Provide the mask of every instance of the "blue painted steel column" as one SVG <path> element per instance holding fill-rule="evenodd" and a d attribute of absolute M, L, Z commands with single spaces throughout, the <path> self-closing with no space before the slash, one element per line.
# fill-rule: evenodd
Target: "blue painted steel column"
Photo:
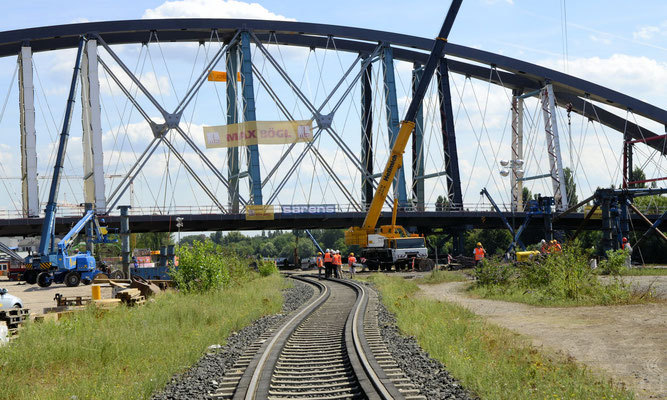
<path fill-rule="evenodd" d="M 424 166 L 423 127 L 424 123 L 423 118 L 423 102 L 419 107 L 416 115 L 414 132 L 412 136 L 412 198 L 416 205 L 417 211 L 424 211 L 425 207 L 424 186 Z M 423 67 L 419 64 L 415 63 L 413 68 L 412 77 L 412 93 L 414 94 L 423 75 Z"/>
<path fill-rule="evenodd" d="M 457 209 L 461 209 L 463 201 L 462 196 L 455 132 L 450 89 L 448 71 L 447 59 L 442 58 L 439 64 L 438 75 L 439 93 L 441 124 L 445 165 L 447 176 L 447 194 L 450 205 Z"/>
<path fill-rule="evenodd" d="M 226 62 L 227 80 L 226 84 L 227 110 L 227 125 L 239 123 L 238 113 L 237 94 L 237 75 L 238 67 L 239 47 L 237 43 L 227 49 Z M 239 213 L 239 151 L 238 147 L 228 147 L 228 173 L 229 187 L 228 191 L 229 207 L 232 213 Z"/>
<path fill-rule="evenodd" d="M 388 45 L 383 49 L 382 66 L 383 66 L 385 90 L 386 109 L 390 147 L 393 146 L 399 131 L 399 119 L 393 58 L 393 49 Z M 398 198 L 399 207 L 404 207 L 408 206 L 404 169 L 402 166 L 396 173 L 396 178 L 393 183 L 394 187 L 394 196 Z"/>
<path fill-rule="evenodd" d="M 372 65 L 370 62 L 362 73 L 361 82 L 361 118 L 362 123 L 361 130 L 361 159 L 365 174 L 369 176 L 373 175 L 373 154 L 372 131 L 373 124 L 372 103 Z M 374 193 L 372 184 L 370 178 L 362 176 L 361 187 L 361 203 L 368 209 L 372 201 Z"/>
<path fill-rule="evenodd" d="M 242 54 L 241 67 L 242 90 L 244 111 L 244 121 L 255 121 L 256 119 L 253 81 L 250 42 L 250 33 L 246 31 L 241 32 L 241 50 Z M 263 204 L 261 185 L 261 175 L 258 145 L 247 145 L 250 198 L 250 203 L 257 205 Z"/>

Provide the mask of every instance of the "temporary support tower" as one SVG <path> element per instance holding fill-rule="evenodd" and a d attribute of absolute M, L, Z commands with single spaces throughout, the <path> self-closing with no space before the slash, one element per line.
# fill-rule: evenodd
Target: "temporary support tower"
<path fill-rule="evenodd" d="M 21 163 L 22 201 L 23 217 L 38 217 L 40 212 L 39 207 L 37 176 L 37 163 L 34 95 L 32 53 L 31 46 L 23 45 L 21 49 L 19 57 L 19 96 L 20 118 L 21 142 Z"/>
<path fill-rule="evenodd" d="M 523 126 L 524 98 L 520 96 L 521 90 L 514 90 L 512 100 L 512 143 L 511 147 L 512 157 L 512 165 L 516 165 L 516 160 L 524 160 L 523 151 Z M 513 212 L 523 211 L 523 200 L 522 196 L 523 188 L 523 170 L 516 168 L 511 168 L 511 184 L 512 196 L 511 203 Z"/>
<path fill-rule="evenodd" d="M 563 170 L 559 139 L 555 99 L 552 84 L 548 80 L 545 86 L 540 92 L 541 97 L 547 145 L 547 150 L 549 157 L 550 167 L 550 171 L 556 208 L 559 212 L 568 209 L 568 204 L 564 174 Z"/>

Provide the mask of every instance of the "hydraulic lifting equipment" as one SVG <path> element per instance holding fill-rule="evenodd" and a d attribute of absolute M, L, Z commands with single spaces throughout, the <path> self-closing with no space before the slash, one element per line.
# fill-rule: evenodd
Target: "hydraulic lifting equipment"
<path fill-rule="evenodd" d="M 382 208 L 398 169 L 402 166 L 404 150 L 415 126 L 416 115 L 437 66 L 443 57 L 447 39 L 461 4 L 463 0 L 453 0 L 451 4 L 438 36 L 424 68 L 423 76 L 414 93 L 406 114 L 394 143 L 388 160 L 362 226 L 351 227 L 345 233 L 345 240 L 347 245 L 357 245 L 363 248 L 362 255 L 370 262 L 379 256 L 384 259 L 375 260 L 383 267 L 388 263 L 396 262 L 396 250 L 406 247 L 426 250 L 424 239 L 414 235 L 408 235 L 404 228 L 395 224 L 382 226 L 377 231 L 376 228 Z M 374 245 L 379 239 L 383 243 L 379 246 Z M 368 265 L 372 269 L 376 269 L 378 265 Z M 392 252 L 392 260 L 386 259 Z M 396 211 L 396 205 L 394 205 L 394 220 Z"/>

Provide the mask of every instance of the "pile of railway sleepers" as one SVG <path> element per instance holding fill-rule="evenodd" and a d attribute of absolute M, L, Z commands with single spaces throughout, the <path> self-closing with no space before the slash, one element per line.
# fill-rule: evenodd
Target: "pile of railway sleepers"
<path fill-rule="evenodd" d="M 145 303 L 145 297 L 142 295 L 140 290 L 136 288 L 127 288 L 120 291 L 116 293 L 116 298 L 121 300 L 124 303 L 129 306 L 133 306 L 140 305 Z"/>

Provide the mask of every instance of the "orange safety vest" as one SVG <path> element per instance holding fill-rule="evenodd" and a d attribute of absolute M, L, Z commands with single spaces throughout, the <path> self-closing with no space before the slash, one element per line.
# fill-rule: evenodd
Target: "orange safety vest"
<path fill-rule="evenodd" d="M 630 245 L 628 242 L 626 242 L 622 244 L 622 249 L 626 249 L 626 247 Z"/>
<path fill-rule="evenodd" d="M 328 251 L 326 254 L 325 252 L 324 259 L 325 264 L 327 262 L 331 263 L 332 261 L 332 257 L 330 253 Z"/>
<path fill-rule="evenodd" d="M 316 259 L 316 263 L 318 268 L 322 268 L 323 266 L 323 262 L 322 257 L 318 256 Z"/>
<path fill-rule="evenodd" d="M 350 256 L 349 258 L 348 256 L 348 263 L 351 267 L 356 261 L 356 258 L 354 256 Z"/>
<path fill-rule="evenodd" d="M 485 252 L 485 250 L 484 249 L 480 247 L 476 247 L 474 250 L 474 255 L 475 261 L 478 261 L 484 258 Z"/>
<path fill-rule="evenodd" d="M 341 265 L 341 260 L 342 262 L 341 256 L 339 254 L 335 254 L 333 257 L 333 264 L 337 265 Z"/>

